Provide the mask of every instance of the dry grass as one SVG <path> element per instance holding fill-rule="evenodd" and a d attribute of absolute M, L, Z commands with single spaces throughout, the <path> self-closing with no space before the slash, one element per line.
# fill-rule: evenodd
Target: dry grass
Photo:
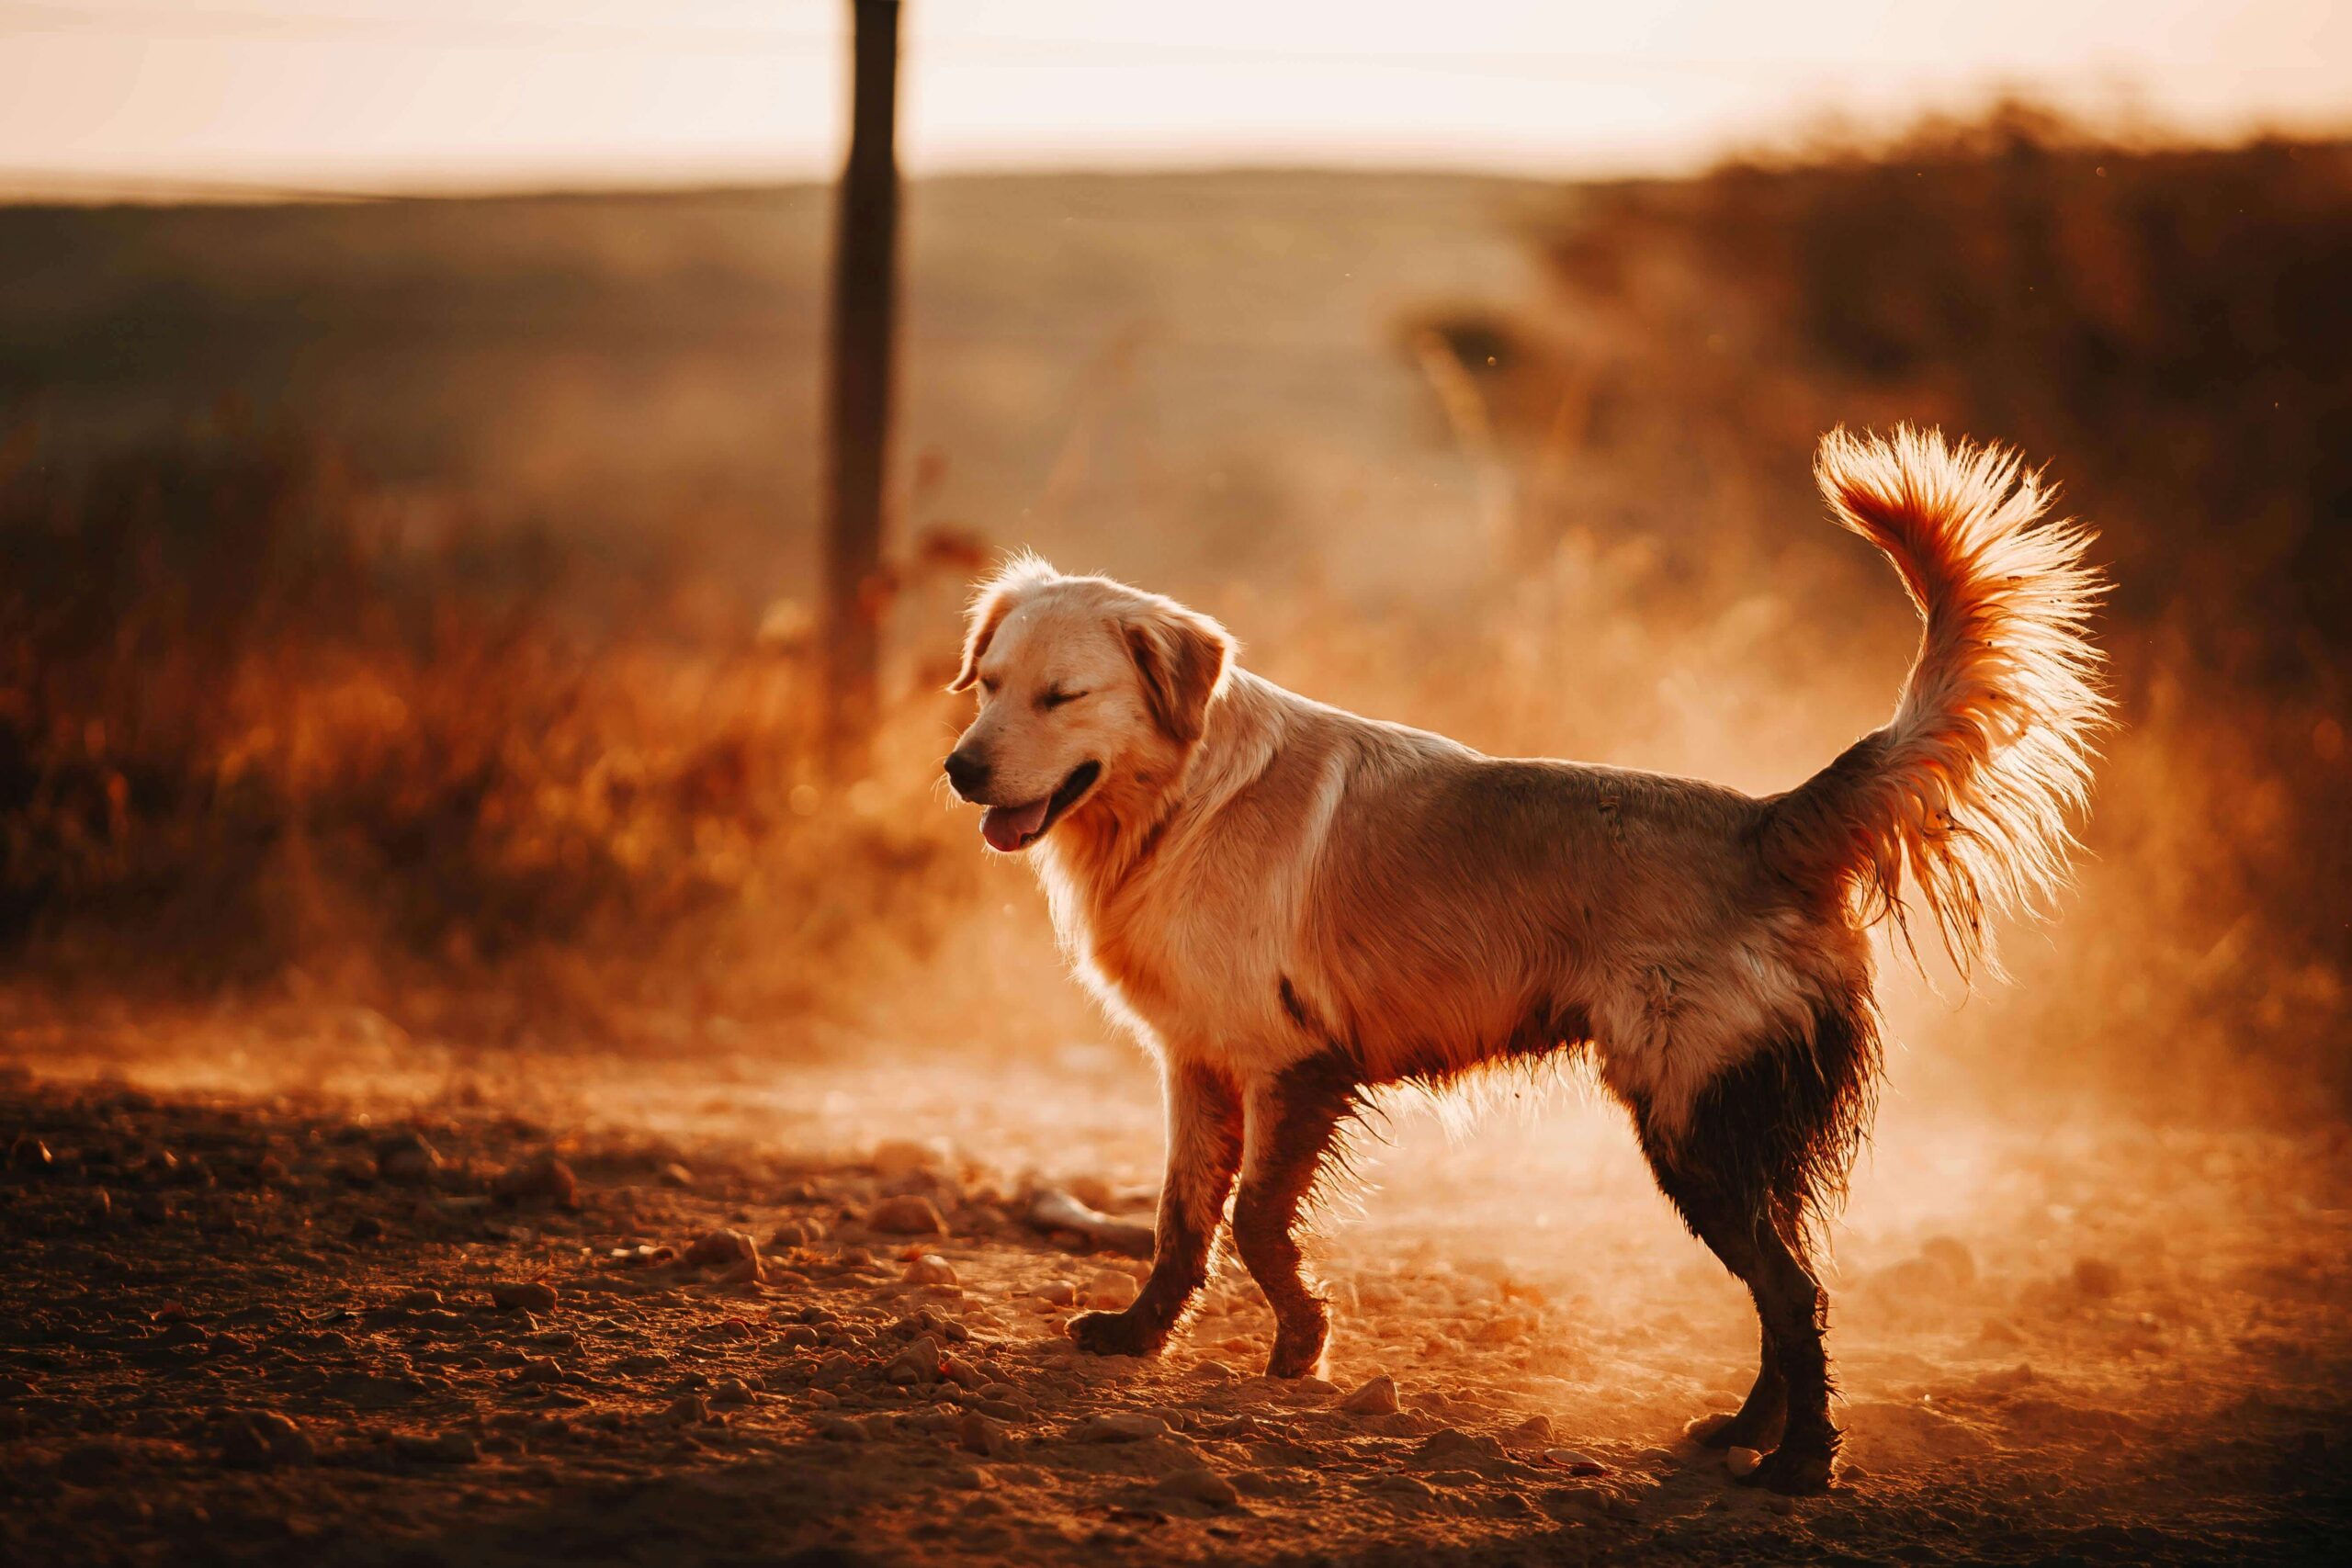
<path fill-rule="evenodd" d="M 19 975 L 150 993 L 293 984 L 372 1002 L 410 1019 L 456 997 L 478 1027 L 487 1008 L 518 1029 L 624 1025 L 635 1007 L 710 1013 L 806 1010 L 842 999 L 821 978 L 830 966 L 921 949 L 944 889 L 970 880 L 943 864 L 944 827 L 905 749 L 929 713 L 885 729 L 876 778 L 844 791 L 822 788 L 813 755 L 808 650 L 700 610 L 691 580 L 657 572 L 632 584 L 577 581 L 554 544 L 525 534 L 416 533 L 331 457 L 285 435 L 244 432 L 198 454 L 108 465 L 83 485 L 14 475 L 0 546 L 0 641 L 7 660 L 0 720 L 0 807 L 9 832 L 0 935 Z"/>

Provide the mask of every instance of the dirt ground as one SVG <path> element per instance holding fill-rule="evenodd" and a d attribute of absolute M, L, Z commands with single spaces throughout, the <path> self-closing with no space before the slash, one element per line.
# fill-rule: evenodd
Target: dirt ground
<path fill-rule="evenodd" d="M 1041 1186 L 1147 1219 L 1159 1141 L 1152 1077 L 1130 1051 L 1076 1044 L 1052 1064 L 962 1068 L 933 1059 L 809 1069 L 705 1035 L 660 1063 L 436 1046 L 357 1016 L 12 1021 L 1 1040 L 0 1561 L 28 1563 L 985 1562 L 2341 1562 L 2352 1534 L 2352 1150 L 2344 1139 L 2074 1123 L 2023 1130 L 1893 1100 L 1838 1242 L 1832 1343 L 1842 1374 L 1848 1461 L 1832 1495 L 1792 1502 L 1738 1486 L 1681 1428 L 1745 1390 L 1754 1330 L 1740 1296 L 1648 1189 L 1620 1119 L 1568 1090 L 1495 1103 L 1468 1122 L 1404 1101 L 1365 1153 L 1368 1185 L 1319 1246 L 1339 1319 L 1328 1381 L 1260 1378 L 1272 1323 L 1251 1286 L 1230 1270 L 1162 1359 L 1082 1359 L 1061 1327 L 1085 1300 L 1119 1300 L 1142 1262 L 1027 1223 Z"/>

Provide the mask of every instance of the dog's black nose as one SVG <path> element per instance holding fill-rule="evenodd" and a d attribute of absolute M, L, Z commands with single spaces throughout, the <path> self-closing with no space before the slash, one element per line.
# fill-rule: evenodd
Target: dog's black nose
<path fill-rule="evenodd" d="M 990 770 L 987 764 L 977 762 L 959 750 L 949 755 L 944 761 L 944 770 L 951 784 L 958 795 L 969 800 L 978 791 L 985 787 Z"/>

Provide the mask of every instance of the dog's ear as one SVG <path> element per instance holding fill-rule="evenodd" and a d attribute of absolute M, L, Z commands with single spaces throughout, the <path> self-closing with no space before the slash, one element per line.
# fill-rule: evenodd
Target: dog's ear
<path fill-rule="evenodd" d="M 1147 704 L 1156 723 L 1174 740 L 1189 745 L 1203 734 L 1208 706 L 1222 687 L 1233 650 L 1233 639 L 1216 621 L 1170 603 L 1158 605 L 1126 621 L 1123 629 L 1140 674 Z"/>
<path fill-rule="evenodd" d="M 979 587 L 970 609 L 959 671 L 946 690 L 956 694 L 970 687 L 978 680 L 978 666 L 1001 622 L 1015 605 L 1023 592 L 1059 576 L 1050 565 L 1038 557 L 1024 554 L 1017 557 Z"/>
<path fill-rule="evenodd" d="M 970 687 L 978 678 L 978 665 L 1000 625 L 1012 607 L 1012 596 L 1001 588 L 994 588 L 985 593 L 975 604 L 970 612 L 959 671 L 946 691 L 959 693 Z"/>

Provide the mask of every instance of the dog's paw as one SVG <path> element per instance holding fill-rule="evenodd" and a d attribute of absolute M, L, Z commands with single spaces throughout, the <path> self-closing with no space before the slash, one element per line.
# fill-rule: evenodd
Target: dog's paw
<path fill-rule="evenodd" d="M 1766 1455 L 1752 1472 L 1737 1477 L 1738 1484 L 1762 1487 L 1784 1495 L 1818 1495 L 1830 1491 L 1834 1455 L 1820 1451 L 1799 1451 L 1784 1447 Z"/>
<path fill-rule="evenodd" d="M 1311 1335 L 1279 1332 L 1266 1369 L 1266 1376 L 1287 1380 L 1319 1374 L 1323 1369 L 1328 1336 L 1320 1325 Z"/>
<path fill-rule="evenodd" d="M 1068 1333 L 1082 1350 L 1096 1355 L 1144 1356 L 1155 1352 L 1165 1339 L 1165 1333 L 1157 1333 L 1129 1312 L 1097 1312 L 1083 1313 L 1069 1321 Z"/>
<path fill-rule="evenodd" d="M 1693 1419 L 1684 1427 L 1684 1437 L 1703 1450 L 1721 1452 L 1736 1447 L 1769 1451 L 1778 1443 L 1786 1422 L 1778 1416 L 1757 1416 L 1744 1409 L 1738 1413 L 1714 1412 Z"/>
<path fill-rule="evenodd" d="M 1692 1419 L 1685 1425 L 1683 1436 L 1704 1450 L 1719 1450 L 1735 1446 L 1725 1435 L 1731 1430 L 1737 1417 L 1732 1412 L 1716 1411 Z"/>

